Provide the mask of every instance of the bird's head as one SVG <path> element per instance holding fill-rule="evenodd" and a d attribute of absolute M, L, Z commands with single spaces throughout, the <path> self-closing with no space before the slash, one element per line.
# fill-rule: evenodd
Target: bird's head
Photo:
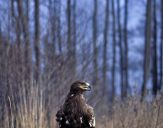
<path fill-rule="evenodd" d="M 70 93 L 76 94 L 74 93 L 82 93 L 86 91 L 90 91 L 91 89 L 91 87 L 89 83 L 80 81 L 78 81 L 74 82 L 71 86 L 70 91 Z"/>

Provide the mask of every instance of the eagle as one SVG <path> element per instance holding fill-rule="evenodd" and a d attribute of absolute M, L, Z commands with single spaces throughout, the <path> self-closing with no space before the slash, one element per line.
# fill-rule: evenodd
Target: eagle
<path fill-rule="evenodd" d="M 94 111 L 92 107 L 86 103 L 86 99 L 84 97 L 83 93 L 86 91 L 90 91 L 91 89 L 91 87 L 89 83 L 80 81 L 75 81 L 71 86 L 70 90 L 64 103 L 60 108 L 57 113 L 56 116 L 56 120 L 58 123 L 59 124 L 59 128 L 95 128 L 95 120 Z"/>

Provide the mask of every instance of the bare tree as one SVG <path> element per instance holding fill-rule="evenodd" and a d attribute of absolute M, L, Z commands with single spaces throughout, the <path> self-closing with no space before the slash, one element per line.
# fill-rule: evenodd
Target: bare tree
<path fill-rule="evenodd" d="M 149 75 L 150 63 L 150 57 L 151 49 L 150 51 L 151 37 L 151 5 L 152 1 L 150 0 L 147 1 L 146 10 L 146 15 L 145 30 L 145 38 L 144 53 L 144 60 L 143 71 L 144 69 L 143 76 L 143 80 L 141 92 L 142 93 L 141 96 L 141 101 L 142 101 L 145 95 L 146 90 L 146 86 L 148 79 Z"/>
<path fill-rule="evenodd" d="M 34 42 L 35 40 L 34 45 L 35 59 L 35 74 L 36 82 L 38 83 L 40 79 L 40 72 L 39 74 L 40 70 L 40 22 L 39 17 L 40 13 L 39 8 L 39 0 L 36 0 L 34 1 L 35 5 L 35 16 L 34 14 L 35 22 L 35 37 Z"/>
<path fill-rule="evenodd" d="M 113 55 L 112 62 L 112 102 L 114 100 L 115 94 L 115 73 L 116 59 L 116 26 L 115 11 L 115 6 L 114 2 L 116 1 L 112 0 L 112 20 L 113 18 L 112 22 L 113 26 L 112 27 L 112 37 L 113 49 L 113 53 L 112 57 Z"/>
<path fill-rule="evenodd" d="M 29 82 L 31 81 L 31 64 L 32 66 L 31 57 L 31 50 L 30 41 L 29 26 L 29 0 L 26 0 L 25 3 L 26 7 L 25 8 L 25 13 L 23 17 L 23 27 L 24 25 L 23 30 L 25 43 L 24 58 L 25 59 L 24 64 L 26 68 L 24 69 L 25 71 L 24 70 L 25 74 L 24 75 L 25 79 L 24 77 L 27 86 L 31 85 L 30 84 Z"/>
<path fill-rule="evenodd" d="M 153 90 L 153 95 L 156 96 L 158 88 L 158 79 L 157 74 L 158 76 L 157 69 L 157 21 L 156 6 L 156 0 L 154 0 L 153 3 L 153 42 L 152 44 L 153 48 L 152 52 L 153 50 L 152 55 L 152 63 L 153 61 L 152 66 L 152 80 L 153 88 L 152 92 Z"/>
<path fill-rule="evenodd" d="M 74 68 L 73 69 L 74 76 L 76 76 L 75 72 L 76 74 L 76 47 L 77 43 L 76 34 L 77 27 L 76 26 L 76 0 L 73 1 L 72 14 L 72 24 L 73 22 L 72 29 L 73 27 L 72 32 L 72 38 L 73 36 L 72 41 L 72 63 Z"/>
<path fill-rule="evenodd" d="M 68 31 L 67 35 L 68 33 L 67 42 L 68 48 L 67 48 L 69 51 L 70 52 L 72 47 L 71 36 L 71 30 L 72 32 L 71 27 L 71 0 L 67 0 L 67 25 Z M 68 54 L 71 55 L 71 54 L 72 53 Z"/>
<path fill-rule="evenodd" d="M 163 75 L 163 1 L 161 0 L 161 10 L 160 8 L 161 14 L 161 35 L 160 39 L 161 37 L 160 42 L 160 75 L 159 86 L 159 90 L 161 90 L 163 85 L 163 79 L 162 81 Z"/>
<path fill-rule="evenodd" d="M 61 13 L 61 0 L 58 0 L 58 11 L 57 24 L 57 32 L 58 44 L 59 50 L 62 55 L 62 44 L 61 31 L 62 27 L 61 29 L 61 19 L 60 21 Z"/>
<path fill-rule="evenodd" d="M 67 0 L 67 30 L 68 28 L 67 32 L 68 30 L 67 37 L 68 35 L 67 40 L 67 45 L 68 55 L 67 57 L 69 65 L 68 63 L 69 70 L 68 73 L 70 73 L 71 71 L 72 75 L 70 79 L 70 81 L 74 79 L 75 77 L 75 68 L 76 70 L 75 63 L 75 47 L 77 46 L 73 46 L 76 44 L 75 34 L 74 36 L 71 36 L 77 32 L 74 31 L 75 27 L 74 29 L 72 28 L 76 26 L 71 24 L 73 23 L 71 22 L 75 23 L 76 21 L 75 22 L 76 18 L 75 20 L 76 15 L 75 13 L 76 3 L 74 3 L 73 7 L 73 11 L 72 9 L 72 5 L 71 1 L 72 2 L 71 0 Z"/>
<path fill-rule="evenodd" d="M 103 87 L 104 85 L 103 90 L 103 94 L 107 93 L 106 92 L 106 85 L 107 71 L 107 66 L 108 68 L 107 64 L 108 66 L 107 61 L 107 55 L 108 49 L 107 51 L 108 47 L 107 49 L 108 44 L 108 40 L 109 26 L 109 0 L 106 0 L 105 15 L 105 20 L 104 24 L 105 24 L 103 35 L 104 35 L 104 39 L 103 43 L 104 41 L 103 48 Z"/>
<path fill-rule="evenodd" d="M 120 62 L 119 60 L 120 64 L 119 63 L 120 67 L 120 80 L 121 92 L 121 96 L 123 99 L 124 95 L 124 73 L 123 69 L 124 65 L 123 67 L 124 63 L 124 59 L 123 50 L 122 35 L 122 31 L 121 20 L 121 16 L 120 11 L 121 13 L 120 6 L 120 0 L 117 0 L 117 17 L 118 31 L 118 43 L 120 52 L 118 53 L 120 53 L 119 58 L 120 56 Z"/>
<path fill-rule="evenodd" d="M 15 11 L 16 10 L 14 4 L 14 0 L 12 0 L 11 3 L 11 8 L 12 12 L 11 10 L 12 15 L 12 19 L 13 23 L 12 25 L 15 25 L 16 39 L 17 37 L 16 41 L 17 39 L 17 43 L 19 50 L 21 46 L 19 45 L 21 45 L 21 41 L 20 36 L 21 38 L 21 32 L 20 21 L 19 18 L 20 20 L 19 15 L 20 17 L 21 12 L 19 11 L 21 11 L 19 6 L 22 4 L 20 3 L 21 1 L 16 0 L 18 1 L 16 1 L 18 5 L 17 8 L 17 10 L 19 14 L 18 16 L 16 16 Z"/>
<path fill-rule="evenodd" d="M 51 45 L 52 52 L 51 53 L 53 57 L 55 56 L 56 52 L 56 43 L 57 33 L 56 35 L 57 31 L 56 32 L 57 28 L 57 15 L 56 17 L 57 13 L 57 8 L 56 10 L 57 1 L 55 0 L 49 0 L 49 11 L 50 19 L 49 17 L 50 23 L 50 31 L 49 29 L 50 33 L 49 31 L 50 36 L 51 37 L 49 37 L 51 41 L 49 42 L 53 45 Z M 54 57 L 53 60 L 54 62 Z"/>
<path fill-rule="evenodd" d="M 93 84 L 96 85 L 97 85 L 98 81 L 98 63 L 97 58 L 98 60 L 98 55 L 97 40 L 97 17 L 98 7 L 98 3 L 97 2 L 99 1 L 95 0 L 94 1 L 94 5 L 93 16 L 93 20 L 92 18 L 93 22 L 92 20 L 93 24 L 92 22 L 93 27 L 92 25 L 93 31 L 92 30 L 93 37 L 92 35 L 93 39 L 93 71 L 94 69 L 93 73 L 94 72 L 93 80 Z"/>
<path fill-rule="evenodd" d="M 123 66 L 124 70 L 124 92 L 123 96 L 126 97 L 127 95 L 128 85 L 129 87 L 128 82 L 128 26 L 127 28 L 128 22 L 128 0 L 125 0 L 125 4 L 124 19 L 124 66 L 123 64 L 124 68 Z"/>
<path fill-rule="evenodd" d="M 26 36 L 27 34 L 25 25 L 25 21 L 23 13 L 23 7 L 22 9 L 23 2 L 22 0 L 18 0 L 16 1 L 17 5 L 17 9 L 18 15 L 17 17 L 14 13 L 17 11 L 14 11 L 13 14 L 15 15 L 16 21 L 17 26 L 16 27 L 17 40 L 16 41 L 18 42 L 17 47 L 18 48 L 17 57 L 19 58 L 19 62 L 17 59 L 18 64 L 17 66 L 18 70 L 16 71 L 18 74 L 19 84 L 22 85 L 24 81 L 25 76 L 24 73 L 24 57 L 23 59 L 24 54 L 23 39 L 21 38 L 22 36 L 25 37 L 25 44 L 27 40 Z M 14 5 L 13 6 L 14 8 Z"/>

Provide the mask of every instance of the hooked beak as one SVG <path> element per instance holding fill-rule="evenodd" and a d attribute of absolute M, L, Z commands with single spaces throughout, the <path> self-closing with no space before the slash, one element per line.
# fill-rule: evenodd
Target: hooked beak
<path fill-rule="evenodd" d="M 91 87 L 89 83 L 85 82 L 84 84 L 80 85 L 80 88 L 85 91 L 90 91 L 91 89 Z"/>

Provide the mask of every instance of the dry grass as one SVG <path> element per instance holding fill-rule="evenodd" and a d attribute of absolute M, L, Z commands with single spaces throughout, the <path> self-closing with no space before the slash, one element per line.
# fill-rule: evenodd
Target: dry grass
<path fill-rule="evenodd" d="M 97 128 L 162 128 L 163 126 L 163 103 L 161 98 L 160 97 L 150 102 L 142 102 L 142 103 L 137 99 L 133 97 L 131 98 L 130 98 L 124 103 L 116 102 L 113 107 L 112 114 L 109 116 L 107 116 L 103 115 L 99 120 L 97 126 Z"/>
<path fill-rule="evenodd" d="M 157 99 L 150 102 L 139 102 L 138 98 L 132 97 L 128 99 L 124 102 L 120 102 L 122 101 L 118 100 L 115 101 L 111 111 L 109 115 L 107 111 L 106 114 L 104 114 L 96 113 L 96 128 L 162 128 L 163 126 L 163 106 L 162 99 L 160 98 L 155 98 Z M 1 126 L 3 126 L 3 128 L 56 128 L 55 115 L 55 110 L 50 111 L 51 115 L 49 119 L 48 115 L 48 112 L 46 108 L 44 95 L 43 94 L 41 90 L 36 87 L 30 88 L 30 92 L 27 98 L 25 97 L 25 93 L 23 90 L 21 93 L 21 97 L 19 103 L 16 104 L 12 99 L 11 97 L 8 97 L 8 104 L 5 105 L 5 113 L 4 117 L 5 117 L 3 121 L 1 121 Z M 105 103 L 104 108 L 107 108 Z M 98 109 L 102 108 L 99 105 Z"/>
<path fill-rule="evenodd" d="M 54 125 L 56 125 L 54 120 L 56 119 L 54 118 L 55 119 L 50 118 L 50 120 L 47 115 L 47 111 L 45 105 L 45 99 L 44 99 L 42 91 L 40 91 L 37 87 L 33 87 L 30 91 L 27 98 L 25 95 L 25 91 L 21 92 L 21 96 L 19 103 L 16 104 L 16 103 L 12 101 L 10 97 L 8 97 L 8 106 L 6 103 L 5 108 L 5 118 L 2 125 L 5 128 L 40 128 L 57 127 Z"/>

